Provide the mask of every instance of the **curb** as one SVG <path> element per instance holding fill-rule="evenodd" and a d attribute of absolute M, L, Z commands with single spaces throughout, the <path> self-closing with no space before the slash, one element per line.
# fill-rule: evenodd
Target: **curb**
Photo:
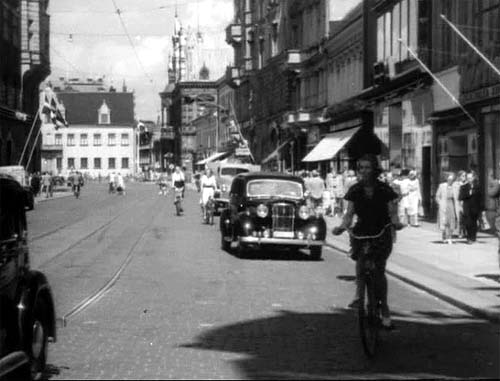
<path fill-rule="evenodd" d="M 386 268 L 386 273 L 391 276 L 429 294 L 466 312 L 476 317 L 487 320 L 496 324 L 500 323 L 500 317 L 499 315 L 486 310 L 477 308 L 463 302 L 446 294 L 407 277 Z M 336 245 L 326 242 L 325 245 L 330 248 L 347 255 L 348 251 Z"/>

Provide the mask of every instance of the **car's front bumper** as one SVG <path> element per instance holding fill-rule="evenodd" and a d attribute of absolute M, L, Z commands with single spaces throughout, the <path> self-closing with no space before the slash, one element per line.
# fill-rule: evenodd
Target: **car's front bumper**
<path fill-rule="evenodd" d="M 269 238 L 248 236 L 238 237 L 239 243 L 257 245 L 275 245 L 311 247 L 314 246 L 322 246 L 326 243 L 321 240 L 300 239 L 282 238 Z"/>

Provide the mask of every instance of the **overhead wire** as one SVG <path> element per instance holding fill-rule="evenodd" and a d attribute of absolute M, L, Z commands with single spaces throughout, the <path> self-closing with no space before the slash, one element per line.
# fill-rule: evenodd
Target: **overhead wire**
<path fill-rule="evenodd" d="M 130 35 L 128 32 L 127 28 L 123 19 L 121 15 L 121 12 L 116 3 L 115 0 L 111 0 L 114 6 L 122 26 L 127 36 L 128 40 L 141 67 L 145 75 L 149 80 L 154 89 L 154 82 L 152 78 L 148 73 L 144 66 Z"/>

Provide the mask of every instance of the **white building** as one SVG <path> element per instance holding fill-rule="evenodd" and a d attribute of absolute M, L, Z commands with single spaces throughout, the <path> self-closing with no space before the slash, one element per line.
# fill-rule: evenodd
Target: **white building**
<path fill-rule="evenodd" d="M 52 123 L 43 123 L 42 128 L 42 171 L 46 171 L 67 176 L 72 169 L 88 174 L 92 177 L 105 176 L 112 172 L 119 172 L 123 175 L 134 175 L 138 166 L 136 128 L 135 130 L 133 93 L 127 92 L 69 92 L 61 91 L 56 94 L 64 108 L 69 127 L 56 129 Z"/>

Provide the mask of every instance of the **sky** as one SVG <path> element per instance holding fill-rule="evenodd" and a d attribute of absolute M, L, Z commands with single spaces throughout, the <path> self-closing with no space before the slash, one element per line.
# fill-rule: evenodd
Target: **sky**
<path fill-rule="evenodd" d="M 158 93 L 162 91 L 167 83 L 168 56 L 171 51 L 171 43 L 176 5 L 182 25 L 202 32 L 203 36 L 202 53 L 205 57 L 213 80 L 218 79 L 224 72 L 226 67 L 232 60 L 232 49 L 225 41 L 225 29 L 233 20 L 233 0 L 51 0 L 49 10 L 51 17 L 51 79 L 62 77 L 96 78 L 104 76 L 107 82 L 120 90 L 124 79 L 129 90 L 133 90 L 135 94 L 135 112 L 137 118 L 156 121 L 160 108 L 160 98 Z M 332 0 L 334 4 L 334 18 L 340 18 L 360 0 Z M 123 22 L 133 44 L 133 49 L 118 15 L 115 10 L 114 3 L 120 11 Z"/>

